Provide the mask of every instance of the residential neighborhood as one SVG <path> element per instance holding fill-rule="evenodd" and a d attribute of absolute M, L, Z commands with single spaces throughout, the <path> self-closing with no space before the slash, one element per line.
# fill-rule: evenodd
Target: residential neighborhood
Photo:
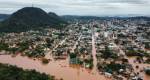
<path fill-rule="evenodd" d="M 124 19 L 114 19 L 116 18 L 112 19 L 106 20 L 108 19 L 100 20 L 91 20 L 87 21 L 77 20 L 70 22 L 71 24 L 66 27 L 63 31 L 50 28 L 48 28 L 40 30 L 31 30 L 26 32 L 16 33 L 1 33 L 0 36 L 0 50 L 0 54 L 3 55 L 10 55 L 15 56 L 13 57 L 20 55 L 23 59 L 23 55 L 24 56 L 30 57 L 30 59 L 42 61 L 43 64 L 50 64 L 53 62 L 57 62 L 57 63 L 52 65 L 56 65 L 60 62 L 60 66 L 65 68 L 66 67 L 72 68 L 76 66 L 89 70 L 91 70 L 91 74 L 96 76 L 99 75 L 109 79 L 110 80 L 148 80 L 150 77 L 150 63 L 149 65 L 150 57 L 150 38 L 149 36 L 150 28 L 146 26 L 147 21 L 143 20 L 139 20 L 141 21 L 127 19 L 123 20 Z M 64 64 L 62 63 L 60 61 L 64 61 Z"/>

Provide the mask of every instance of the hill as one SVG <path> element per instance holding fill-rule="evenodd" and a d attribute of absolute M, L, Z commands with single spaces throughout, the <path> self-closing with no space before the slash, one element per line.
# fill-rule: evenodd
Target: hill
<path fill-rule="evenodd" d="M 62 28 L 62 26 L 60 25 L 65 24 L 66 24 L 65 21 L 63 21 L 60 17 L 56 15 L 54 16 L 53 17 L 54 12 L 51 16 L 51 13 L 47 14 L 46 12 L 39 8 L 33 7 L 27 7 L 23 8 L 14 13 L 7 19 L 1 22 L 0 27 L 0 31 L 3 32 L 20 32 L 29 30 L 34 29 L 44 28 L 47 27 L 58 28 Z M 57 19 L 56 17 L 57 16 Z"/>
<path fill-rule="evenodd" d="M 57 21 L 62 22 L 67 24 L 67 23 L 63 18 L 59 16 L 55 13 L 51 12 L 49 12 L 48 15 L 52 18 Z"/>

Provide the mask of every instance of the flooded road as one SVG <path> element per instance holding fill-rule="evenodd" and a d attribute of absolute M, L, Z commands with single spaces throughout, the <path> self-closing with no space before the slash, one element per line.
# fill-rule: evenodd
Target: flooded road
<path fill-rule="evenodd" d="M 141 72 L 139 71 L 142 70 L 147 67 L 150 67 L 150 64 L 148 64 L 140 63 L 142 64 L 136 63 L 133 61 L 136 60 L 136 57 L 130 57 L 128 58 L 130 65 L 131 63 L 133 67 L 135 72 L 140 72 L 140 74 L 143 79 L 146 80 L 150 80 L 150 76 L 145 74 L 145 72 Z M 139 66 L 139 68 L 136 68 L 136 66 Z"/>
<path fill-rule="evenodd" d="M 145 80 L 150 80 L 150 76 L 145 74 L 145 72 L 142 72 L 140 71 L 147 67 L 150 67 L 150 64 L 148 64 L 140 63 L 141 64 L 133 62 L 136 60 L 136 57 L 128 57 L 126 56 L 124 51 L 119 47 L 121 46 L 117 47 L 119 48 L 120 52 L 121 55 L 125 55 L 123 56 L 128 59 L 129 63 L 130 64 L 131 64 L 133 68 L 136 73 L 139 72 L 141 73 L 139 74 L 140 76 L 141 77 Z M 140 66 L 139 67 L 137 70 L 136 66 Z"/>
<path fill-rule="evenodd" d="M 97 62 L 96 53 L 95 40 L 95 34 L 93 26 L 92 29 L 93 27 L 92 32 L 92 53 L 93 59 L 93 63 L 94 67 L 93 65 L 93 71 L 97 72 Z"/>

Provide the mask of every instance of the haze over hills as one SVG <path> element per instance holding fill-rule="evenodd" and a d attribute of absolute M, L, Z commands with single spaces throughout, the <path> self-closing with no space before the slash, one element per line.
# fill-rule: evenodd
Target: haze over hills
<path fill-rule="evenodd" d="M 146 16 L 139 16 L 127 17 L 113 16 L 115 17 L 105 16 L 100 16 L 102 17 L 96 16 L 83 16 L 69 15 L 63 15 L 65 16 L 61 16 L 64 20 L 69 22 L 69 23 L 73 21 L 77 21 L 81 20 L 85 22 L 91 21 L 92 19 L 92 21 L 95 20 L 109 20 L 107 21 L 115 19 L 118 20 L 124 20 L 128 21 L 131 20 L 129 21 L 138 20 L 136 21 L 140 20 L 144 20 L 149 22 L 146 23 L 149 24 L 150 24 L 150 17 Z M 147 26 L 148 26 L 149 25 L 147 25 Z"/>
<path fill-rule="evenodd" d="M 123 16 L 125 17 L 121 16 L 123 17 L 119 16 L 111 16 L 113 17 L 109 16 L 83 16 L 69 15 L 65 15 L 61 17 L 66 20 L 71 20 L 75 19 L 84 20 L 95 19 L 93 20 L 106 19 L 115 19 L 113 18 L 120 19 L 141 19 L 150 20 L 150 17 L 146 16 L 131 16 L 133 17 L 129 16 L 131 17 Z"/>
<path fill-rule="evenodd" d="M 7 14 L 0 14 L 0 21 L 2 21 L 6 19 L 11 15 Z"/>
<path fill-rule="evenodd" d="M 54 13 L 47 13 L 41 9 L 40 8 L 32 7 L 26 7 L 24 8 L 23 8 L 14 13 L 7 19 L 1 22 L 0 27 L 0 31 L 3 32 L 17 32 L 26 31 L 32 29 L 36 29 L 45 27 L 58 28 L 62 28 L 62 24 L 66 24 L 66 22 L 64 21 L 58 16 Z"/>

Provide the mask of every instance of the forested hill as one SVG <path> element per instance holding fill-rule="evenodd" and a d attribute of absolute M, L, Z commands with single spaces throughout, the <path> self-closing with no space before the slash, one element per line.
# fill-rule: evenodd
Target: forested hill
<path fill-rule="evenodd" d="M 19 32 L 26 31 L 31 29 L 35 29 L 47 27 L 58 28 L 62 28 L 62 25 L 67 23 L 60 18 L 60 17 L 55 14 L 55 16 L 52 15 L 55 13 L 49 13 L 49 14 L 47 13 L 43 10 L 39 8 L 33 7 L 26 7 L 24 8 L 23 8 L 19 10 L 12 14 L 9 18 L 5 20 L 0 23 L 0 31 L 3 32 Z"/>

